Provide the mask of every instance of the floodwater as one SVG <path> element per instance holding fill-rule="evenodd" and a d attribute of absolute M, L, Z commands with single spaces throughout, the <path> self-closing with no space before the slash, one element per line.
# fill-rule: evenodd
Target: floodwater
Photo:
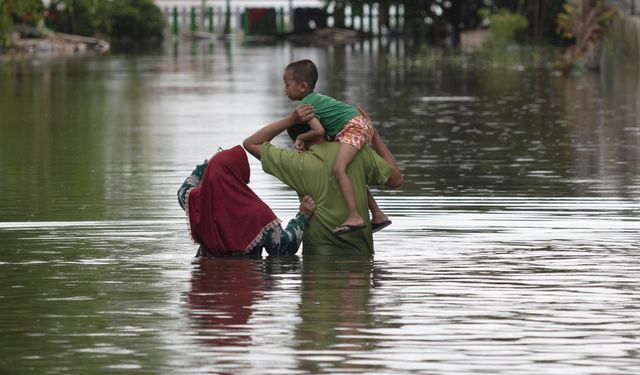
<path fill-rule="evenodd" d="M 375 374 L 640 374 L 640 82 L 639 73 L 624 66 L 578 76 L 562 76 L 535 58 L 514 54 L 499 58 L 433 52 L 409 61 L 403 45 L 385 41 L 343 46 L 246 45 L 216 42 L 170 44 L 163 51 L 5 62 L 0 67 L 0 368 L 2 374 L 90 374 L 94 373 L 195 374 L 211 373 L 264 374 L 370 373 Z M 376 251 L 374 258 L 312 257 L 212 260 L 192 264 L 195 249 L 174 194 L 192 167 L 220 148 L 232 147 L 261 126 L 287 113 L 294 106 L 283 94 L 281 70 L 289 61 L 302 58 L 315 59 L 321 72 L 318 90 L 366 108 L 400 164 L 407 183 L 399 190 L 376 189 L 374 194 L 394 224 L 374 236 Z M 286 221 L 296 212 L 296 196 L 252 161 L 252 188 Z M 274 140 L 286 146 L 285 137 Z"/>

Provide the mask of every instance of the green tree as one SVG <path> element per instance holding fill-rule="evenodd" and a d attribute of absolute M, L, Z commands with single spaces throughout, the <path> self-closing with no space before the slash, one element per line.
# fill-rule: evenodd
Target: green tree
<path fill-rule="evenodd" d="M 165 16 L 160 8 L 156 6 L 153 0 L 113 0 L 111 1 L 102 1 L 99 7 L 97 23 L 98 31 L 107 35 L 114 39 L 121 41 L 137 41 L 162 40 L 166 24 Z"/>
<path fill-rule="evenodd" d="M 487 12 L 483 12 L 489 21 L 489 27 L 491 31 L 491 37 L 490 41 L 493 46 L 502 46 L 516 44 L 517 34 L 519 31 L 524 30 L 528 27 L 528 20 L 522 15 L 503 8 L 496 13 L 491 14 Z"/>
<path fill-rule="evenodd" d="M 152 0 L 53 0 L 49 6 L 47 18 L 47 25 L 55 31 L 79 35 L 92 36 L 100 33 L 113 39 L 120 40 L 126 39 L 136 41 L 154 39 L 162 39 L 165 26 L 165 16 Z"/>
<path fill-rule="evenodd" d="M 7 5 L 8 1 L 7 0 L 3 0 L 0 3 L 0 47 L 3 47 L 7 45 L 9 41 L 9 35 L 12 28 L 12 24 L 9 10 L 9 6 Z"/>
<path fill-rule="evenodd" d="M 11 34 L 15 29 L 15 25 L 20 24 L 35 26 L 43 19 L 44 7 L 42 0 L 0 0 L 0 45 L 5 46 L 9 43 Z"/>
<path fill-rule="evenodd" d="M 52 0 L 47 13 L 47 26 L 55 31 L 72 34 L 91 36 L 95 35 L 95 12 L 99 0 Z"/>

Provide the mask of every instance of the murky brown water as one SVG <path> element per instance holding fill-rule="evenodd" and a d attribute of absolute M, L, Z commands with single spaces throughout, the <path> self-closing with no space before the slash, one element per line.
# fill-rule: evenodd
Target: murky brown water
<path fill-rule="evenodd" d="M 402 46 L 369 43 L 346 47 L 247 46 L 216 43 L 170 45 L 164 52 L 28 61 L 0 64 L 0 336 L 0 372 L 14 374 L 167 373 L 284 373 L 583 374 L 634 374 L 640 372 L 640 299 L 640 219 L 640 73 L 620 66 L 598 75 L 566 78 L 528 58 L 484 58 L 434 54 L 413 64 L 402 62 Z M 191 167 L 218 148 L 236 145 L 255 129 L 285 114 L 293 106 L 283 94 L 280 71 L 290 60 L 307 57 L 316 61 L 321 71 L 319 90 L 367 108 L 397 158 L 407 180 L 401 191 L 378 190 L 374 193 L 395 224 L 377 235 L 374 259 L 300 256 L 292 259 L 223 259 L 191 264 L 195 252 L 174 194 Z M 284 220 L 292 216 L 296 207 L 294 194 L 262 171 L 252 159 L 252 186 Z"/>

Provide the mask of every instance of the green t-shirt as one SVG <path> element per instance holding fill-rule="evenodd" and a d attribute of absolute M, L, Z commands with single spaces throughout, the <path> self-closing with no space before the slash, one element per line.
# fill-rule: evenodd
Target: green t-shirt
<path fill-rule="evenodd" d="M 309 151 L 304 152 L 276 147 L 266 141 L 262 146 L 261 157 L 262 168 L 265 172 L 274 176 L 296 191 L 299 196 L 309 195 L 316 201 L 316 209 L 303 235 L 303 251 L 317 253 L 337 249 L 349 250 L 349 253 L 373 253 L 373 241 L 369 216 L 366 185 L 384 185 L 393 172 L 393 167 L 368 146 L 362 148 L 348 167 L 347 172 L 353 186 L 357 208 L 367 227 L 361 231 L 339 236 L 333 235 L 333 230 L 347 218 L 347 210 L 340 189 L 332 173 L 332 167 L 335 161 L 339 145 L 337 142 L 327 142 L 312 146 Z"/>
<path fill-rule="evenodd" d="M 331 97 L 314 92 L 310 92 L 299 102 L 303 104 L 309 104 L 314 107 L 316 116 L 325 129 L 327 135 L 333 136 L 340 132 L 346 123 L 361 113 L 354 107 Z"/>

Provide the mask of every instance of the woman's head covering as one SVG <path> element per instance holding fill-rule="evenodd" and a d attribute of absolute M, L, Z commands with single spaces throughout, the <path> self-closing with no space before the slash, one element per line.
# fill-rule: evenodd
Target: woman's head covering
<path fill-rule="evenodd" d="M 214 155 L 209 162 L 203 177 L 201 185 L 191 190 L 188 199 L 188 213 L 191 235 L 195 242 L 201 244 L 201 255 L 222 256 L 229 255 L 234 252 L 247 252 L 254 248 L 261 239 L 264 232 L 280 223 L 275 214 L 248 186 L 250 174 L 250 170 L 246 154 L 242 146 L 236 146 L 230 149 L 221 151 Z"/>

